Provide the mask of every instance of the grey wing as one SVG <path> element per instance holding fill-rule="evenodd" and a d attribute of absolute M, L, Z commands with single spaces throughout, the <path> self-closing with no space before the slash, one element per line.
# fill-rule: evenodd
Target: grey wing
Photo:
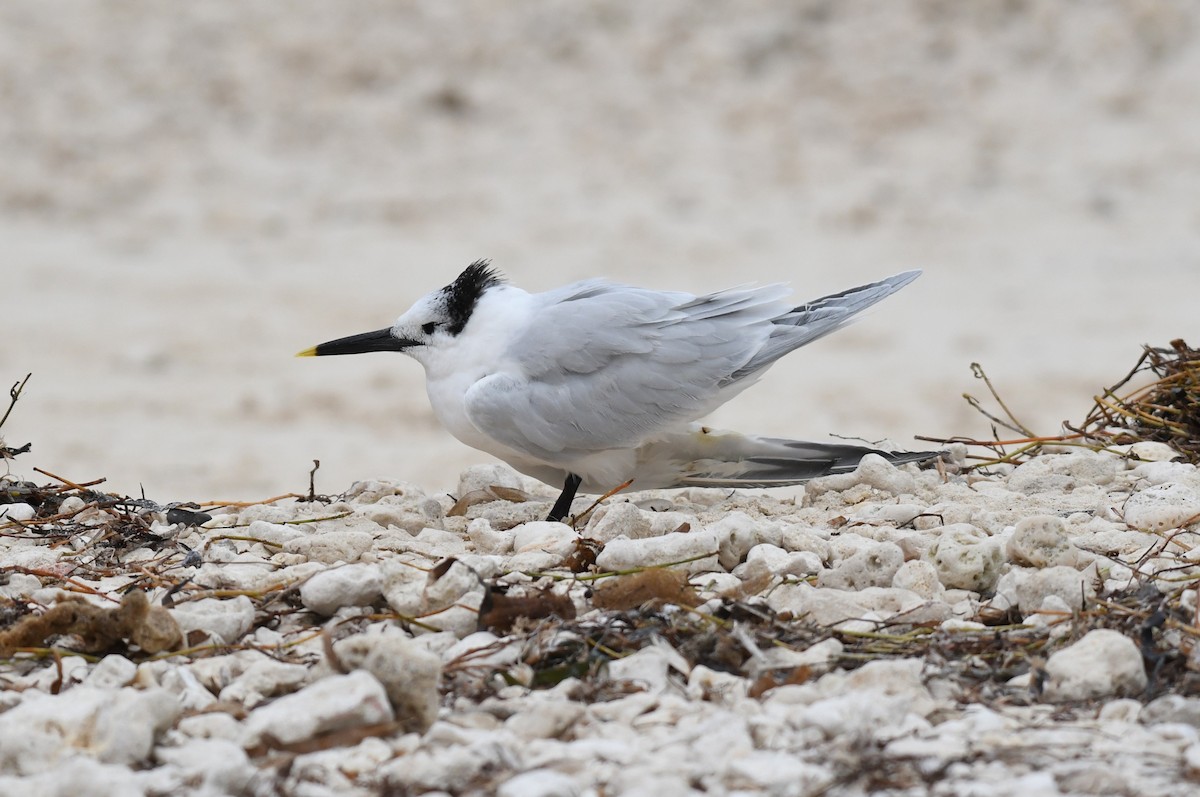
<path fill-rule="evenodd" d="M 860 313 L 915 280 L 922 272 L 918 270 L 910 270 L 876 282 L 843 291 L 807 302 L 773 319 L 773 327 L 768 341 L 744 366 L 730 376 L 731 381 L 737 381 L 762 371 L 784 355 L 844 327 Z"/>
<path fill-rule="evenodd" d="M 732 289 L 704 296 L 652 291 L 598 281 L 583 282 L 544 295 L 537 323 L 515 342 L 509 355 L 518 367 L 484 378 L 465 395 L 466 414 L 480 431 L 513 449 L 550 461 L 601 450 L 630 448 L 707 414 L 748 385 L 781 356 L 846 324 L 852 317 L 915 279 L 919 272 L 908 272 L 879 282 L 835 294 L 796 307 L 782 300 L 790 291 L 782 285 Z"/>
<path fill-rule="evenodd" d="M 653 436 L 703 416 L 726 399 L 720 397 L 722 384 L 752 359 L 771 335 L 772 319 L 792 309 L 781 299 L 789 291 L 782 285 L 735 289 L 701 297 L 680 293 L 664 293 L 591 280 L 546 294 L 535 325 L 515 341 L 508 356 L 517 366 L 485 378 L 470 389 L 464 398 L 467 415 L 480 431 L 508 446 L 541 459 L 552 460 L 603 450 L 634 447 Z"/>

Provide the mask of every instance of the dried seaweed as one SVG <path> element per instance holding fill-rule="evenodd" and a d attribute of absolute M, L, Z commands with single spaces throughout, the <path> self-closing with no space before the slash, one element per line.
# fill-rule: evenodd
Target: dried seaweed
<path fill-rule="evenodd" d="M 1180 453 L 1181 459 L 1200 465 L 1200 350 L 1189 347 L 1183 339 L 1175 339 L 1165 348 L 1143 347 L 1143 353 L 1127 376 L 1094 399 L 1094 407 L 1078 429 L 1067 427 L 1100 445 L 1120 446 L 1146 442 L 1164 443 Z M 1153 375 L 1153 381 L 1124 395 L 1117 392 L 1143 374 Z"/>
<path fill-rule="evenodd" d="M 971 449 L 984 449 L 984 453 L 970 452 L 967 457 L 977 461 L 969 467 L 981 468 L 1002 463 L 1021 463 L 1036 456 L 1048 446 L 1082 447 L 1092 450 L 1113 450 L 1129 456 L 1128 447 L 1137 443 L 1154 442 L 1166 444 L 1179 453 L 1179 459 L 1200 465 L 1200 350 L 1189 347 L 1183 339 L 1175 339 L 1166 348 L 1146 347 L 1132 369 L 1120 380 L 1093 398 L 1093 405 L 1083 422 L 1076 424 L 1063 422 L 1064 433 L 1056 435 L 1038 435 L 1017 419 L 978 363 L 971 364 L 974 375 L 984 381 L 1003 414 L 989 412 L 977 398 L 965 393 L 963 397 L 992 423 L 993 440 L 982 440 L 960 437 L 917 436 L 919 440 L 943 444 L 962 443 Z M 1123 393 L 1119 392 L 1146 375 L 1154 378 L 1150 382 Z M 1003 438 L 999 433 L 1001 427 L 1022 436 Z"/>
<path fill-rule="evenodd" d="M 17 648 L 48 647 L 52 638 L 69 635 L 79 638 L 78 650 L 91 653 L 105 653 L 124 640 L 136 644 L 143 652 L 152 654 L 174 649 L 182 643 L 182 637 L 179 627 L 166 608 L 151 606 L 142 590 L 132 590 L 126 594 L 118 606 L 109 608 L 92 605 L 80 596 L 64 594 L 56 604 L 42 614 L 25 616 L 11 627 L 0 632 L 0 657 L 10 657 Z"/>

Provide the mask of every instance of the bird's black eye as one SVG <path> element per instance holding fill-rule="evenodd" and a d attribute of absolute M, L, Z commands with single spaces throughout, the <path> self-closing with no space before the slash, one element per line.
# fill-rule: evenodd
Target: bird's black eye
<path fill-rule="evenodd" d="M 437 325 L 433 322 L 427 322 L 421 326 L 423 332 L 428 335 L 433 333 L 435 330 Z"/>

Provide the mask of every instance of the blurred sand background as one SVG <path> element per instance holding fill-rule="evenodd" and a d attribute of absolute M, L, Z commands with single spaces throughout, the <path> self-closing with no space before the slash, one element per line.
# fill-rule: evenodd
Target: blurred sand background
<path fill-rule="evenodd" d="M 0 7 L 0 381 L 34 375 L 3 433 L 9 444 L 34 443 L 12 470 L 31 477 L 34 464 L 78 481 L 107 476 L 109 489 L 165 500 L 252 499 L 305 488 L 312 459 L 321 459 L 317 490 L 336 493 L 358 478 L 392 477 L 450 490 L 461 466 L 488 460 L 436 428 L 417 363 L 395 355 L 295 360 L 294 352 L 326 339 L 385 326 L 416 297 L 451 280 L 468 261 L 485 256 L 523 287 L 538 290 L 592 275 L 699 293 L 749 281 L 791 281 L 801 301 L 915 266 L 926 275 L 851 328 L 793 355 L 712 420 L 717 426 L 819 440 L 830 432 L 916 447 L 912 435 L 989 434 L 960 393 L 985 394 L 967 366 L 979 360 L 1021 417 L 1044 434 L 1084 415 L 1096 389 L 1123 376 L 1145 343 L 1200 339 L 1200 4 L 1165 2 L 547 2 L 168 3 L 145 0 L 15 0 Z"/>

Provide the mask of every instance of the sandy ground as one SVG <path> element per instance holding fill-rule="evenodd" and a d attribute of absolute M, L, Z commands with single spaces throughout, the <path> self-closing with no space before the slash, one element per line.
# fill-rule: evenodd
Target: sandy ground
<path fill-rule="evenodd" d="M 255 498 L 305 488 L 312 458 L 322 460 L 317 489 L 339 492 L 356 479 L 387 476 L 450 490 L 464 464 L 487 461 L 435 427 L 417 364 L 387 356 L 295 361 L 293 352 L 325 339 L 386 325 L 416 297 L 447 282 L 470 260 L 488 256 L 517 283 L 535 290 L 591 275 L 700 292 L 748 281 L 792 281 L 801 300 L 916 266 L 926 275 L 854 327 L 790 358 L 713 420 L 734 428 L 821 440 L 828 432 L 913 445 L 912 435 L 987 434 L 987 425 L 959 397 L 982 389 L 967 365 L 980 360 L 1025 421 L 1043 433 L 1083 416 L 1096 389 L 1121 377 L 1146 343 L 1196 335 L 1195 293 L 1200 273 L 1200 75 L 1199 6 L 1174 3 L 745 2 L 736 4 L 563 2 L 198 4 L 26 0 L 0 4 L 0 379 L 34 378 L 3 433 L 10 444 L 35 444 L 23 462 L 78 480 L 107 476 L 109 489 L 164 499 Z"/>

